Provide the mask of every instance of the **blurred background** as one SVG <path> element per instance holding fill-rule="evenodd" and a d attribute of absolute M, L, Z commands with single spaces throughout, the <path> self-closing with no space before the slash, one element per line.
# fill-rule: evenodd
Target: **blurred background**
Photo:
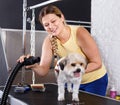
<path fill-rule="evenodd" d="M 0 27 L 5 28 L 18 29 L 22 29 L 22 20 L 23 18 L 22 19 L 23 12 L 22 14 L 23 8 L 23 0 L 14 0 L 10 1 L 6 0 L 0 0 Z M 62 0 L 57 2 L 51 3 L 57 6 L 61 9 L 64 14 L 66 19 L 68 20 L 81 21 L 86 21 L 90 22 L 91 18 L 91 0 Z M 43 29 L 43 28 L 40 24 L 38 20 L 39 11 L 40 11 L 42 7 L 40 7 L 35 9 L 36 19 L 36 30 Z M 46 0 L 27 0 L 27 5 L 28 7 L 31 6 L 48 1 Z M 27 12 L 27 18 L 31 18 L 31 10 Z M 30 25 L 31 24 L 27 23 L 27 29 L 30 29 Z"/>

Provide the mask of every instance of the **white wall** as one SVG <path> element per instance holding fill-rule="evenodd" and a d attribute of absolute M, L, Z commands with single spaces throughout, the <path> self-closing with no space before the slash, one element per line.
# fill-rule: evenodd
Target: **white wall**
<path fill-rule="evenodd" d="M 108 71 L 109 78 L 109 82 L 108 89 L 112 87 L 114 85 L 116 88 L 119 95 L 120 93 L 120 0 L 92 0 L 91 5 L 91 20 L 92 26 L 91 31 L 92 35 L 95 39 L 96 40 L 101 52 L 102 58 L 103 56 L 103 60 L 105 63 L 106 67 Z"/>

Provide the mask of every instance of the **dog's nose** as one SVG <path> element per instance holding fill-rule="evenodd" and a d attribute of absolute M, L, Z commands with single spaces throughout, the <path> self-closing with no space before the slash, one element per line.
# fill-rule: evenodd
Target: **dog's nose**
<path fill-rule="evenodd" d="M 76 71 L 76 72 L 80 72 L 82 70 L 78 68 Z"/>

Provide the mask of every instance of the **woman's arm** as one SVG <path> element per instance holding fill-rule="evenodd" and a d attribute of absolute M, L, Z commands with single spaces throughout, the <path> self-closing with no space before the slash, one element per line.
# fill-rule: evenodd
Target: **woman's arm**
<path fill-rule="evenodd" d="M 102 63 L 99 51 L 96 43 L 93 38 L 92 38 L 90 34 L 84 27 L 79 27 L 81 28 L 78 28 L 77 32 L 77 36 L 79 45 L 81 48 L 83 52 L 86 56 L 88 60 L 88 64 L 86 69 L 86 73 L 89 72 L 96 70 L 100 68 L 101 68 L 102 64 Z"/>
<path fill-rule="evenodd" d="M 42 51 L 40 63 L 39 64 L 37 63 L 33 65 L 29 65 L 25 67 L 28 69 L 31 69 L 37 73 L 38 75 L 43 76 L 47 74 L 50 68 L 51 63 L 52 59 L 52 50 L 51 43 L 48 35 L 44 40 L 42 47 Z M 23 62 L 25 57 L 29 58 L 31 56 L 29 55 L 25 56 L 21 56 L 18 60 L 18 61 Z"/>

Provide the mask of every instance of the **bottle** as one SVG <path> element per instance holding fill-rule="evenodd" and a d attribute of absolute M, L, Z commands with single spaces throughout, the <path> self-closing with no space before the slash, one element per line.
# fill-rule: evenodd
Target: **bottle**
<path fill-rule="evenodd" d="M 110 90 L 110 97 L 115 99 L 117 94 L 117 92 L 115 88 L 116 87 L 112 87 Z"/>

